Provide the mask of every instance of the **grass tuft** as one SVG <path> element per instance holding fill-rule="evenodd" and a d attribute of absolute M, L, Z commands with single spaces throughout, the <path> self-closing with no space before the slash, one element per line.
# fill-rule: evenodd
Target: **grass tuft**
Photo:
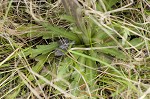
<path fill-rule="evenodd" d="M 147 0 L 31 0 L 2 0 L 0 3 L 0 74 L 0 99 L 35 99 L 33 98 L 42 99 L 87 99 L 150 99 L 150 29 L 150 2 Z"/>

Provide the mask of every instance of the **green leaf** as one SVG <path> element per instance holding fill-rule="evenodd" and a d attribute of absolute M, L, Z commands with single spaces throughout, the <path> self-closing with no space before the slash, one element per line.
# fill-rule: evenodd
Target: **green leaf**
<path fill-rule="evenodd" d="M 40 37 L 41 35 L 43 39 L 48 39 L 56 37 L 58 37 L 58 35 L 53 35 L 53 33 L 45 32 L 41 33 L 40 32 Z"/>
<path fill-rule="evenodd" d="M 56 48 L 58 47 L 58 43 L 56 42 L 52 43 L 48 44 L 50 45 L 39 45 L 35 46 L 38 48 L 34 49 L 30 49 L 29 52 L 30 50 L 30 57 L 33 58 L 40 54 L 43 54 L 41 55 L 46 54 L 50 52 Z"/>
<path fill-rule="evenodd" d="M 67 58 L 62 61 L 64 62 L 61 62 L 58 68 L 57 72 L 57 76 L 58 78 L 62 78 L 66 75 L 68 75 L 69 71 L 69 66 L 73 64 L 73 61 L 70 60 L 70 58 Z"/>
<path fill-rule="evenodd" d="M 13 91 L 14 92 L 8 95 L 7 96 L 5 99 L 10 99 L 11 96 L 11 99 L 16 99 L 16 98 L 20 91 L 20 88 L 17 89 Z"/>
<path fill-rule="evenodd" d="M 47 56 L 43 56 L 43 58 L 41 58 L 41 60 L 37 62 L 37 64 L 36 65 L 32 67 L 32 70 L 37 73 L 39 73 L 42 69 L 44 65 L 47 60 Z M 29 75 L 28 78 L 30 81 L 34 80 L 34 79 L 33 75 Z"/>
<path fill-rule="evenodd" d="M 79 53 L 75 51 L 70 50 L 71 53 L 78 55 L 82 57 L 84 57 L 90 59 L 94 61 L 100 62 L 101 64 L 105 65 L 113 70 L 120 75 L 123 75 L 119 72 L 121 71 L 119 71 L 115 68 L 109 64 L 97 58 L 89 56 L 90 55 L 84 55 L 86 54 Z"/>
<path fill-rule="evenodd" d="M 74 33 L 70 31 L 66 31 L 65 29 L 57 27 L 58 26 L 53 26 L 49 24 L 45 23 L 41 24 L 49 31 L 51 31 L 48 33 L 51 33 L 55 35 L 59 35 L 74 41 L 76 41 L 76 43 L 80 42 L 80 40 L 77 35 L 77 34 Z"/>
<path fill-rule="evenodd" d="M 130 36 L 130 34 L 129 30 L 125 29 L 124 28 L 123 33 L 122 45 L 126 45 L 125 44 L 127 40 L 128 36 Z"/>
<path fill-rule="evenodd" d="M 127 60 L 127 56 L 122 52 L 117 49 L 101 49 L 100 51 L 106 54 L 112 55 L 113 56 L 117 58 L 118 59 Z"/>
<path fill-rule="evenodd" d="M 74 23 L 76 21 L 71 17 L 73 16 L 67 15 L 63 15 L 60 17 L 61 20 L 65 20 L 69 22 Z"/>
<path fill-rule="evenodd" d="M 116 3 L 122 1 L 120 0 L 104 0 L 104 2 L 106 6 L 108 9 L 109 10 L 113 9 L 112 8 L 110 8 L 116 4 Z"/>
<path fill-rule="evenodd" d="M 140 38 L 135 38 L 130 41 L 128 42 L 132 44 L 131 45 L 137 48 L 141 48 L 143 46 L 142 39 Z M 140 45 L 139 46 L 139 44 L 140 44 Z"/>

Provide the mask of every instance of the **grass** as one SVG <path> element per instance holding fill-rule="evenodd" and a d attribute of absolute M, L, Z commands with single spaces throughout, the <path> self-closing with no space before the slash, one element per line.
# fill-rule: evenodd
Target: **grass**
<path fill-rule="evenodd" d="M 41 1 L 37 0 L 31 1 L 23 0 L 25 1 L 7 0 L 5 1 L 1 1 L 0 8 L 0 72 L 0 99 L 35 99 L 33 98 L 42 99 L 50 99 L 54 98 L 58 99 L 62 98 L 67 99 L 149 99 L 150 97 L 150 34 L 150 19 L 149 21 L 150 13 L 150 2 L 147 0 L 85 0 L 53 0 Z"/>

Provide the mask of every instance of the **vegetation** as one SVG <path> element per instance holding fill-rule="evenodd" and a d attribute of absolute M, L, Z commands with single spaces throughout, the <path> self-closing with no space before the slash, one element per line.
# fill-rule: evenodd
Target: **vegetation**
<path fill-rule="evenodd" d="M 0 99 L 74 99 L 150 99 L 150 1 L 146 0 L 2 0 L 0 6 L 0 81 Z"/>

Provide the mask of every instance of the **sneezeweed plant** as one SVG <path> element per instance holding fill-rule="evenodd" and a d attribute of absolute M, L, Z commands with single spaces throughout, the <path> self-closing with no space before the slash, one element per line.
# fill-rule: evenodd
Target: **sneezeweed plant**
<path fill-rule="evenodd" d="M 52 98 L 79 98 L 83 99 L 94 98 L 98 98 L 131 99 L 140 97 L 148 97 L 147 93 L 143 93 L 147 88 L 149 81 L 144 79 L 149 79 L 148 75 L 148 71 L 144 70 L 149 66 L 149 26 L 143 16 L 148 17 L 148 12 L 146 9 L 141 15 L 139 8 L 142 8 L 147 5 L 147 2 L 137 1 L 136 2 L 125 0 L 126 1 L 118 0 L 80 0 L 61 0 L 61 2 L 56 2 L 56 6 L 52 6 L 53 12 L 51 9 L 51 16 L 39 16 L 46 20 L 44 21 L 36 18 L 40 12 L 38 12 L 36 16 L 31 10 L 36 11 L 35 9 L 31 9 L 33 2 L 30 2 L 30 10 L 28 11 L 36 22 L 27 25 L 23 25 L 17 28 L 17 31 L 28 31 L 20 37 L 24 38 L 31 38 L 36 40 L 25 42 L 28 44 L 20 46 L 15 43 L 9 44 L 19 48 L 5 60 L 7 61 L 12 60 L 16 60 L 14 72 L 11 76 L 16 75 L 9 83 L 6 83 L 3 76 L 7 73 L 3 73 L 1 83 L 5 83 L 0 88 L 0 90 L 4 89 L 11 82 L 15 82 L 16 86 L 12 90 L 1 96 L 7 98 L 12 97 L 14 98 L 23 96 L 26 97 L 33 97 L 35 96 L 40 99 L 45 98 L 45 99 Z M 0 64 L 0 68 L 9 66 L 11 64 L 3 64 L 6 62 L 4 61 Z M 25 96 L 27 92 L 29 96 Z M 61 8 L 61 3 L 64 8 Z M 55 2 L 50 0 L 49 2 Z M 60 9 L 56 7 L 60 6 Z M 135 15 L 137 13 L 139 17 Z"/>

